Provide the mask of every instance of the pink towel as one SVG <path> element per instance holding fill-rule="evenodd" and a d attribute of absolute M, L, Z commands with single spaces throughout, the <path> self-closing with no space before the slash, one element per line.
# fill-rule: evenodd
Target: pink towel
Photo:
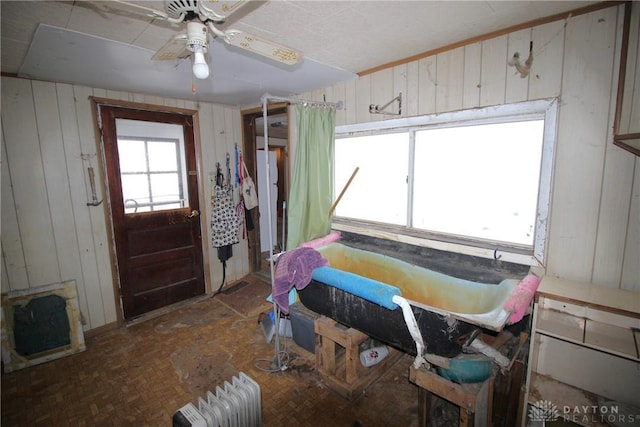
<path fill-rule="evenodd" d="M 315 249 L 308 247 L 300 247 L 290 251 L 285 252 L 279 256 L 276 262 L 275 277 L 272 292 L 272 298 L 281 309 L 284 314 L 289 313 L 289 306 L 288 293 L 294 285 L 298 290 L 304 289 L 310 283 L 312 274 L 315 268 L 327 265 L 328 261 Z"/>
<path fill-rule="evenodd" d="M 540 282 L 539 278 L 533 274 L 529 274 L 523 278 L 517 286 L 511 293 L 503 307 L 505 310 L 513 312 L 507 320 L 507 324 L 513 324 L 519 322 L 525 315 L 530 303 L 534 296 Z"/>
<path fill-rule="evenodd" d="M 339 240 L 341 236 L 340 232 L 334 231 L 327 235 L 307 242 L 301 243 L 298 247 L 306 247 L 317 248 Z"/>

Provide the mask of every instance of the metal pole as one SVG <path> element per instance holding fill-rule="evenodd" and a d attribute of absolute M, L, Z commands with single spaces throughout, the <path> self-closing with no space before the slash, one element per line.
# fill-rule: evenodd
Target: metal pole
<path fill-rule="evenodd" d="M 274 288 L 275 276 L 273 245 L 273 235 L 271 223 L 272 222 L 271 207 L 270 169 L 269 156 L 267 112 L 268 100 L 266 96 L 262 96 L 263 110 L 263 127 L 264 139 L 265 161 L 265 167 L 266 179 L 265 184 L 266 188 L 267 208 L 268 233 L 269 237 L 269 257 L 270 273 L 272 292 Z M 274 323 L 275 331 L 275 360 L 277 369 L 282 370 L 286 368 L 282 366 L 280 355 L 279 330 L 280 325 L 279 312 L 276 302 L 273 300 Z"/>
<path fill-rule="evenodd" d="M 332 106 L 339 110 L 343 108 L 342 100 L 336 103 L 321 102 L 274 96 L 266 93 L 261 98 L 262 102 L 263 116 L 263 124 L 265 159 L 266 182 L 267 212 L 269 243 L 269 259 L 271 282 L 272 291 L 273 291 L 275 279 L 275 268 L 273 248 L 273 241 L 274 237 L 272 228 L 270 174 L 268 131 L 267 115 L 268 101 L 270 100 L 294 103 L 301 103 L 313 105 Z M 279 309 L 274 299 L 273 306 L 275 329 L 275 367 L 279 370 L 283 370 L 287 367 L 282 365 L 280 350 L 279 336 L 280 328 Z"/>

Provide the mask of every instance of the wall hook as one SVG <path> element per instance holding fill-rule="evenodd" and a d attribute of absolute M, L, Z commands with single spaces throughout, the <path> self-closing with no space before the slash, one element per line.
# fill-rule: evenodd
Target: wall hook
<path fill-rule="evenodd" d="M 399 95 L 387 103 L 381 106 L 372 104 L 369 107 L 369 112 L 372 114 L 379 114 L 398 115 L 402 115 L 402 95 L 400 92 Z M 383 111 L 395 101 L 398 101 L 398 112 Z"/>

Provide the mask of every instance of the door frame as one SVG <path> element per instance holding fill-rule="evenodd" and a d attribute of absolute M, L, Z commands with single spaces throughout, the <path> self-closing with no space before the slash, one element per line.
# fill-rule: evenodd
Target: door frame
<path fill-rule="evenodd" d="M 113 282 L 114 297 L 118 324 L 123 324 L 125 321 L 122 303 L 122 296 L 116 248 L 111 204 L 109 202 L 109 190 L 105 155 L 103 151 L 102 132 L 102 126 L 100 114 L 100 106 L 107 106 L 191 116 L 193 124 L 193 129 L 196 169 L 198 184 L 197 194 L 201 213 L 199 217 L 202 236 L 206 236 L 206 221 L 207 215 L 204 211 L 207 207 L 204 191 L 202 168 L 202 148 L 200 135 L 199 114 L 198 110 L 111 99 L 91 96 L 90 100 L 92 107 L 93 121 L 96 138 L 98 165 L 96 173 L 96 184 L 101 185 L 101 194 L 105 194 L 105 200 L 103 204 L 105 223 L 109 236 L 108 245 Z M 205 285 L 204 296 L 210 293 L 212 289 L 210 276 L 209 250 L 206 237 L 201 239 L 203 263 L 203 272 Z M 135 319 L 148 317 L 159 311 L 165 311 L 167 306 L 144 314 Z M 180 302 L 169 307 L 180 306 Z"/>
<path fill-rule="evenodd" d="M 263 117 L 262 106 L 241 111 L 242 121 L 242 145 L 243 159 L 251 176 L 256 180 L 256 186 L 259 180 L 265 178 L 257 176 L 256 153 L 256 148 L 257 130 L 255 126 L 255 119 Z M 247 236 L 249 245 L 248 250 L 250 271 L 255 272 L 260 271 L 262 262 L 260 243 L 260 232 L 259 219 L 257 215 L 252 214 L 254 229 L 247 232 Z M 285 114 L 289 117 L 289 103 L 283 102 L 267 105 L 267 115 L 278 115 Z M 287 166 L 289 170 L 285 171 L 286 175 L 285 192 L 284 197 L 288 200 L 290 176 L 290 165 Z M 289 137 L 287 143 L 287 153 L 289 153 Z"/>

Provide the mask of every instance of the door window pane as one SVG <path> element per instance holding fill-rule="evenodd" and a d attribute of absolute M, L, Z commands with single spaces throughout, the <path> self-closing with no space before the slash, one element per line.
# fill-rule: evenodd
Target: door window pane
<path fill-rule="evenodd" d="M 116 119 L 122 190 L 125 213 L 136 213 L 181 208 L 189 206 L 187 192 L 183 135 L 182 126 L 177 125 L 120 119 Z"/>
<path fill-rule="evenodd" d="M 141 201 L 144 203 L 148 202 L 150 198 L 148 181 L 145 175 L 141 174 L 123 174 L 121 177 L 123 194 L 123 198 L 125 202 L 128 200 L 134 200 L 138 205 Z"/>
<path fill-rule="evenodd" d="M 149 141 L 148 144 L 149 166 L 149 170 L 153 172 L 156 171 L 177 171 L 178 168 L 177 161 L 178 160 L 175 141 Z"/>
<path fill-rule="evenodd" d="M 118 146 L 120 170 L 124 173 L 143 172 L 147 170 L 146 162 L 140 160 L 145 158 L 145 140 L 118 139 Z"/>
<path fill-rule="evenodd" d="M 174 173 L 158 173 L 150 175 L 151 192 L 153 195 L 153 199 L 156 204 L 160 203 L 173 202 L 180 200 L 180 184 L 178 175 Z"/>

